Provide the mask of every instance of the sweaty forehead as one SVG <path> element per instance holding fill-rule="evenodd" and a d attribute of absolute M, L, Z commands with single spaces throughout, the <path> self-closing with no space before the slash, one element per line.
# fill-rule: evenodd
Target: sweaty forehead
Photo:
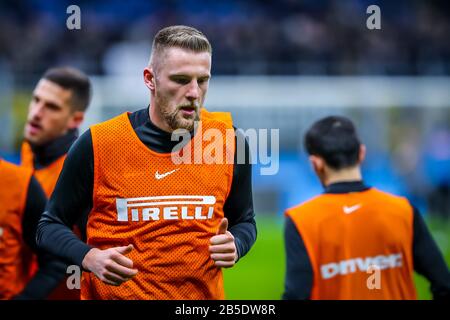
<path fill-rule="evenodd" d="M 211 56 L 209 52 L 196 52 L 180 48 L 174 47 L 172 48 L 168 48 L 159 53 L 155 60 L 155 66 L 159 71 L 166 72 L 170 74 L 187 73 L 197 73 L 203 75 L 210 75 L 211 65 Z"/>

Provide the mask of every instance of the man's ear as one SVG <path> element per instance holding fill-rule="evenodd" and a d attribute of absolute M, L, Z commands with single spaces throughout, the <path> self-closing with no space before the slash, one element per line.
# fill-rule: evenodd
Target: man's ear
<path fill-rule="evenodd" d="M 366 146 L 363 144 L 360 145 L 360 146 L 358 158 L 358 163 L 360 164 L 365 160 L 366 154 Z"/>
<path fill-rule="evenodd" d="M 147 87 L 153 92 L 155 89 L 155 77 L 154 72 L 152 67 L 146 67 L 143 72 L 144 82 Z"/>
<path fill-rule="evenodd" d="M 310 155 L 309 158 L 309 160 L 314 170 L 318 175 L 323 173 L 324 169 L 324 160 L 320 157 L 314 155 Z"/>
<path fill-rule="evenodd" d="M 84 120 L 85 112 L 81 111 L 74 111 L 72 115 L 68 125 L 68 129 L 74 129 L 79 128 L 79 127 L 83 121 Z"/>

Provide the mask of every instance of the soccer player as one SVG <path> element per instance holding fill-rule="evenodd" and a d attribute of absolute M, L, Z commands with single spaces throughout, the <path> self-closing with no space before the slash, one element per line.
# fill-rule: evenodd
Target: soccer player
<path fill-rule="evenodd" d="M 224 299 L 222 267 L 231 267 L 248 252 L 256 238 L 251 185 L 251 166 L 248 160 L 241 165 L 226 161 L 212 164 L 200 163 L 177 163 L 173 159 L 174 155 L 195 153 L 207 143 L 201 136 L 211 128 L 224 135 L 231 129 L 234 145 L 221 144 L 218 153 L 237 155 L 231 116 L 227 113 L 208 112 L 203 108 L 211 73 L 211 46 L 207 38 L 198 30 L 185 26 L 172 26 L 160 30 L 154 38 L 150 63 L 143 73 L 144 81 L 150 92 L 150 106 L 132 113 L 126 113 L 93 127 L 79 138 L 69 153 L 59 180 L 38 228 L 38 244 L 47 250 L 62 257 L 83 268 L 85 272 L 81 283 L 82 299 Z M 87 221 L 87 245 L 76 238 L 68 227 L 83 215 Z M 172 141 L 174 131 L 181 129 L 188 133 L 188 138 L 181 146 L 178 140 Z M 248 146 L 245 142 L 245 150 L 248 155 Z"/>
<path fill-rule="evenodd" d="M 12 164 L 0 159 L 0 271 L 0 299 L 45 299 L 64 277 L 64 264 L 44 252 L 37 250 L 34 237 L 35 229 L 43 211 L 47 200 L 45 194 L 37 181 L 32 175 L 32 171 Z M 33 262 L 37 255 L 37 265 Z"/>
<path fill-rule="evenodd" d="M 68 151 L 71 146 L 78 136 L 78 129 L 82 122 L 91 97 L 91 85 L 87 76 L 79 70 L 69 67 L 59 67 L 49 69 L 38 82 L 33 92 L 33 96 L 29 106 L 28 116 L 24 131 L 24 141 L 21 152 L 21 165 L 33 170 L 34 175 L 42 187 L 48 199 L 52 193 L 60 173 Z M 68 290 L 64 280 L 61 284 L 49 298 L 54 299 L 74 300 L 79 299 L 80 294 L 79 290 Z M 75 227 L 79 236 L 80 231 Z"/>
<path fill-rule="evenodd" d="M 413 280 L 414 270 L 426 277 L 431 283 L 431 290 L 435 298 L 449 297 L 450 289 L 450 275 L 443 257 L 428 230 L 419 212 L 406 199 L 383 192 L 364 184 L 361 174 L 360 166 L 365 156 L 366 148 L 360 142 L 352 122 L 345 117 L 331 116 L 314 123 L 305 136 L 304 144 L 315 172 L 325 188 L 325 193 L 286 211 L 285 243 L 287 266 L 283 299 L 416 299 L 416 292 Z"/>
<path fill-rule="evenodd" d="M 35 176 L 49 198 L 55 186 L 64 162 L 67 152 L 78 136 L 78 128 L 84 119 L 84 115 L 89 103 L 91 94 L 91 86 L 88 77 L 79 70 L 69 67 L 51 68 L 45 73 L 36 86 L 33 93 L 33 97 L 30 103 L 27 120 L 24 131 L 24 141 L 21 152 L 21 165 L 33 169 Z"/>

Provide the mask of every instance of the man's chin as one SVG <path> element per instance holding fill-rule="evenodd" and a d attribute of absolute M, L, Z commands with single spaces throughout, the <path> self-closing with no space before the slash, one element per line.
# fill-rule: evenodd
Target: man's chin
<path fill-rule="evenodd" d="M 29 143 L 32 144 L 33 144 L 37 141 L 36 140 L 35 136 L 32 135 L 26 132 L 24 134 L 24 140 Z"/>
<path fill-rule="evenodd" d="M 30 144 L 30 145 L 35 146 L 40 146 L 44 144 L 40 138 L 32 135 L 26 134 L 24 136 L 24 140 Z"/>
<path fill-rule="evenodd" d="M 195 114 L 187 116 L 179 114 L 178 118 L 176 122 L 176 128 L 174 129 L 184 129 L 190 131 L 194 129 L 195 120 L 196 121 L 198 121 L 198 116 Z"/>
<path fill-rule="evenodd" d="M 190 121 L 187 121 L 179 122 L 176 129 L 182 129 L 186 130 L 191 131 L 194 129 L 194 120 Z"/>

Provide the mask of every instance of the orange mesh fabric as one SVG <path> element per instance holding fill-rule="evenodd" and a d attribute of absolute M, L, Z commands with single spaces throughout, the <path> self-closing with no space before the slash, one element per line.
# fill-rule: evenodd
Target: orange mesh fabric
<path fill-rule="evenodd" d="M 40 184 L 45 193 L 48 198 L 50 197 L 56 185 L 58 178 L 63 166 L 66 156 L 67 155 L 62 156 L 46 167 L 41 169 L 35 170 L 33 163 L 33 154 L 30 146 L 27 142 L 23 142 L 21 150 L 21 165 L 25 167 L 30 168 L 34 171 L 34 175 Z"/>
<path fill-rule="evenodd" d="M 90 273 L 84 273 L 82 285 L 82 299 L 224 299 L 222 272 L 220 268 L 215 267 L 208 250 L 210 238 L 215 235 L 219 224 L 224 215 L 223 206 L 231 186 L 233 171 L 233 164 L 174 164 L 170 154 L 159 154 L 150 150 L 139 140 L 130 124 L 127 114 L 123 114 L 111 120 L 91 128 L 94 150 L 94 206 L 89 216 L 87 230 L 88 244 L 102 249 L 133 244 L 135 249 L 129 254 L 139 272 L 134 278 L 118 287 L 109 286 L 103 283 Z M 223 117 L 214 118 L 214 114 L 203 111 L 202 116 L 202 126 L 193 139 L 183 150 L 186 152 L 199 144 L 205 148 L 208 142 L 203 141 L 201 133 L 210 128 L 216 128 L 225 135 L 226 129 L 232 129 L 230 121 L 224 121 Z M 234 137 L 221 145 L 223 154 L 234 153 Z"/>
<path fill-rule="evenodd" d="M 208 120 L 220 121 L 224 123 L 225 123 L 228 128 L 232 128 L 232 123 L 233 125 L 231 114 L 228 112 L 208 112 L 206 109 L 202 108 L 201 111 L 201 118 L 203 121 Z"/>
<path fill-rule="evenodd" d="M 366 191 L 344 194 L 323 194 L 305 203 L 286 211 L 287 216 L 290 216 L 301 235 L 306 247 L 313 268 L 314 276 L 311 299 L 416 299 L 416 293 L 413 281 L 412 241 L 413 235 L 413 210 L 406 199 L 388 194 L 372 188 Z M 370 289 L 367 283 L 369 278 L 374 275 L 374 271 L 367 273 L 367 267 L 371 262 L 380 266 L 380 288 L 373 287 Z M 350 212 L 348 208 L 353 208 Z"/>
<path fill-rule="evenodd" d="M 33 274 L 32 265 L 33 255 L 23 241 L 22 234 L 22 221 L 30 178 L 32 174 L 31 170 L 21 168 L 0 159 L 0 178 L 1 182 L 0 187 L 0 299 L 9 299 L 21 292 Z"/>
<path fill-rule="evenodd" d="M 65 154 L 46 167 L 36 170 L 35 171 L 33 161 L 34 157 L 30 146 L 27 142 L 23 142 L 21 150 L 21 166 L 32 169 L 36 178 L 49 199 L 55 187 L 64 163 L 66 156 Z M 62 281 L 53 291 L 48 298 L 50 300 L 80 300 L 80 290 L 76 289 L 69 290 L 66 285 L 66 281 Z M 81 232 L 75 225 L 74 232 L 81 239 Z M 33 267 L 36 271 L 38 267 L 36 262 Z"/>

